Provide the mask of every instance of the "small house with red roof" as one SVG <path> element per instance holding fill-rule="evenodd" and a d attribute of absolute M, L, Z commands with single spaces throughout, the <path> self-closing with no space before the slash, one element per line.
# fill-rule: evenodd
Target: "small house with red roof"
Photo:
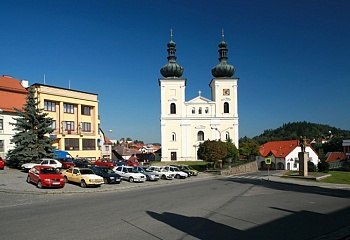
<path fill-rule="evenodd" d="M 272 162 L 271 169 L 288 170 L 299 170 L 299 162 L 298 153 L 301 152 L 300 141 L 298 140 L 286 140 L 282 141 L 272 141 L 261 145 L 259 151 L 260 155 L 257 158 L 258 165 L 260 169 L 266 169 L 265 158 L 271 158 Z M 305 149 L 305 150 L 309 155 L 308 161 L 313 162 L 317 167 L 318 161 L 319 163 L 319 158 L 315 150 L 308 144 Z"/>
<path fill-rule="evenodd" d="M 18 116 L 15 108 L 21 111 L 26 103 L 28 80 L 19 80 L 11 77 L 11 76 L 4 75 L 0 77 L 0 157 L 5 158 L 8 151 L 14 148 L 14 144 L 11 143 L 11 140 L 15 133 L 14 128 L 10 123 L 15 123 L 14 117 Z"/>

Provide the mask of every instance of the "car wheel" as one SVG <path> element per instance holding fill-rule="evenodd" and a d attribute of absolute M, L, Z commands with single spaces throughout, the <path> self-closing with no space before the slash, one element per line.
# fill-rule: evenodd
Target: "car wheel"
<path fill-rule="evenodd" d="M 104 183 L 107 184 L 108 184 L 108 179 L 106 178 L 104 178 Z"/>
<path fill-rule="evenodd" d="M 30 177 L 28 175 L 26 180 L 28 184 L 29 183 L 32 181 L 30 181 Z"/>
<path fill-rule="evenodd" d="M 150 177 L 146 175 L 146 180 L 149 181 L 150 181 Z"/>
<path fill-rule="evenodd" d="M 85 181 L 83 180 L 81 180 L 81 186 L 82 188 L 86 188 L 87 186 Z"/>
<path fill-rule="evenodd" d="M 129 182 L 132 182 L 130 183 L 134 182 L 134 178 L 132 177 L 130 177 L 129 180 Z"/>
<path fill-rule="evenodd" d="M 38 181 L 37 186 L 40 190 L 41 189 L 43 188 L 41 181 Z"/>
<path fill-rule="evenodd" d="M 68 183 L 68 179 L 65 175 L 64 177 L 65 183 Z"/>
<path fill-rule="evenodd" d="M 166 176 L 164 175 L 162 175 L 161 179 L 166 180 Z"/>
<path fill-rule="evenodd" d="M 180 179 L 181 178 L 179 174 L 177 174 L 176 177 L 178 179 Z"/>

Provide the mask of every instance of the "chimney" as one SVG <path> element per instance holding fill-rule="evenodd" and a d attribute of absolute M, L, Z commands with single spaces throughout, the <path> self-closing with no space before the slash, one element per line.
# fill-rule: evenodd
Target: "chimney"
<path fill-rule="evenodd" d="M 24 88 L 28 88 L 29 86 L 28 80 L 21 80 L 21 84 Z"/>

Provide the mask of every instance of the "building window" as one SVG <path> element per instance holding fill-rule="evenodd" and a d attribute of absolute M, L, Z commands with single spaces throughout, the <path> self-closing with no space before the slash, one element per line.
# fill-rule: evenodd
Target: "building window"
<path fill-rule="evenodd" d="M 231 137 L 230 136 L 229 132 L 225 132 L 225 140 L 227 140 Z"/>
<path fill-rule="evenodd" d="M 170 106 L 170 114 L 176 114 L 176 104 L 175 103 L 171 103 Z"/>
<path fill-rule="evenodd" d="M 0 130 L 3 130 L 3 119 L 0 119 Z"/>
<path fill-rule="evenodd" d="M 51 128 L 54 130 L 56 130 L 56 120 L 52 120 Z"/>
<path fill-rule="evenodd" d="M 0 152 L 4 152 L 4 140 L 0 140 Z"/>
<path fill-rule="evenodd" d="M 65 150 L 79 150 L 79 139 L 75 138 L 65 138 Z"/>
<path fill-rule="evenodd" d="M 84 139 L 83 138 L 82 143 L 83 150 L 96 150 L 96 143 L 95 145 L 96 141 L 93 139 Z"/>
<path fill-rule="evenodd" d="M 224 105 L 224 113 L 229 113 L 229 103 L 225 102 Z"/>
<path fill-rule="evenodd" d="M 74 111 L 74 105 L 72 104 L 68 104 L 64 103 L 64 113 L 72 113 L 73 115 Z"/>
<path fill-rule="evenodd" d="M 171 141 L 176 141 L 176 134 L 173 132 L 171 135 Z"/>
<path fill-rule="evenodd" d="M 205 110 L 206 115 L 209 111 L 209 108 L 207 106 L 205 109 Z"/>
<path fill-rule="evenodd" d="M 199 109 L 198 113 L 201 114 L 202 114 L 202 107 L 199 107 Z"/>
<path fill-rule="evenodd" d="M 91 132 L 91 123 L 87 122 L 82 122 L 81 124 L 81 128 L 82 132 Z"/>
<path fill-rule="evenodd" d="M 110 151 L 109 146 L 105 146 L 105 151 L 109 152 Z"/>
<path fill-rule="evenodd" d="M 81 106 L 81 114 L 84 115 L 89 115 L 90 117 L 91 113 L 91 108 L 88 106 Z"/>
<path fill-rule="evenodd" d="M 48 101 L 44 101 L 44 110 L 54 112 L 56 111 L 56 103 L 54 102 Z"/>
<path fill-rule="evenodd" d="M 197 141 L 204 141 L 204 132 L 203 131 L 199 131 L 197 134 Z"/>
<path fill-rule="evenodd" d="M 72 121 L 63 121 L 63 130 L 66 131 L 73 131 L 74 129 L 74 122 Z"/>
<path fill-rule="evenodd" d="M 195 114 L 195 107 L 192 107 L 192 114 Z"/>

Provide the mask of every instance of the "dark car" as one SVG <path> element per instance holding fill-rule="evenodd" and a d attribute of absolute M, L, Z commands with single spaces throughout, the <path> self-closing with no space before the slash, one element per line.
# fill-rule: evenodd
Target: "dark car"
<path fill-rule="evenodd" d="M 105 185 L 106 184 L 118 183 L 117 184 L 121 183 L 121 176 L 113 171 L 111 168 L 104 166 L 94 166 L 90 168 L 96 175 L 103 177 Z"/>
<path fill-rule="evenodd" d="M 76 167 L 83 168 L 88 168 L 94 165 L 88 161 L 84 159 L 74 159 L 72 160 Z"/>

